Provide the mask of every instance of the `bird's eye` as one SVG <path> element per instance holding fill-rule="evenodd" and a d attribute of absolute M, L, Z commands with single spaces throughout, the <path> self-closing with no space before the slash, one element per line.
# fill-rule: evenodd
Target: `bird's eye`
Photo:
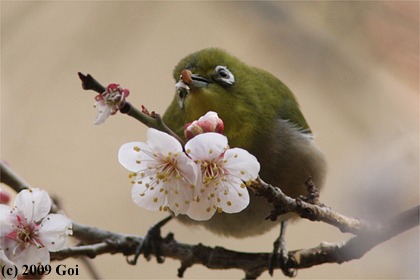
<path fill-rule="evenodd" d="M 224 78 L 228 78 L 229 77 L 229 73 L 224 69 L 219 69 L 218 73 L 220 77 Z"/>
<path fill-rule="evenodd" d="M 224 82 L 228 84 L 232 84 L 235 82 L 234 75 L 228 70 L 226 66 L 217 66 L 215 69 L 216 72 L 219 78 Z"/>

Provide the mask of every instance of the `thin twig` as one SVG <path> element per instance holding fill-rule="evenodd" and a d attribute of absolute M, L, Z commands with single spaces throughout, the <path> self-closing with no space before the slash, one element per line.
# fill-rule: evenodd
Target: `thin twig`
<path fill-rule="evenodd" d="M 325 205 L 319 203 L 316 205 L 306 202 L 299 198 L 294 199 L 286 195 L 278 188 L 266 183 L 259 178 L 257 180 L 253 180 L 250 188 L 254 191 L 256 195 L 266 199 L 270 203 L 275 207 L 271 214 L 267 219 L 276 220 L 278 216 L 291 212 L 298 214 L 302 218 L 308 219 L 312 221 L 321 221 L 339 228 L 341 232 L 346 233 L 359 234 L 365 231 L 370 231 L 372 226 L 368 222 L 355 218 L 347 217 L 334 211 Z"/>
<path fill-rule="evenodd" d="M 149 127 L 165 132 L 174 137 L 184 146 L 185 142 L 175 133 L 168 127 L 164 124 L 159 114 L 152 114 L 154 115 L 144 113 L 143 111 L 139 110 L 130 103 L 127 100 L 124 105 L 120 110 L 121 113 L 126 114 L 134 118 Z M 86 90 L 92 90 L 96 92 L 101 94 L 105 91 L 105 87 L 97 81 L 89 74 L 85 75 L 79 72 L 78 75 L 82 82 L 82 88 Z"/>

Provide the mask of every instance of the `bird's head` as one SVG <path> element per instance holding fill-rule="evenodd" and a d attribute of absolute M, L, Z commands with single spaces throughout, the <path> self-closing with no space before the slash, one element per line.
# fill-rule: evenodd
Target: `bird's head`
<path fill-rule="evenodd" d="M 176 85 L 176 91 L 175 98 L 165 114 L 164 121 L 180 136 L 183 125 L 199 118 L 209 111 L 216 111 L 225 124 L 224 134 L 229 138 L 229 142 L 232 146 L 247 147 L 247 141 L 257 137 L 258 129 L 270 125 L 270 121 L 274 120 L 285 100 L 290 96 L 295 103 L 292 93 L 279 80 L 266 71 L 247 65 L 225 51 L 217 48 L 207 48 L 191 54 L 182 59 L 174 69 L 173 74 Z"/>

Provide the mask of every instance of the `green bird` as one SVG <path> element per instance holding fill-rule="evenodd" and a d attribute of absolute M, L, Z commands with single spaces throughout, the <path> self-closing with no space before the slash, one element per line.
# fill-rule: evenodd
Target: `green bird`
<path fill-rule="evenodd" d="M 260 177 L 266 182 L 278 187 L 286 194 L 294 198 L 307 193 L 305 182 L 310 175 L 319 189 L 324 185 L 326 174 L 326 163 L 323 153 L 314 145 L 312 133 L 291 90 L 277 78 L 264 70 L 247 65 L 225 51 L 217 48 L 207 48 L 191 54 L 182 59 L 174 69 L 173 74 L 177 87 L 174 99 L 163 116 L 163 122 L 185 141 L 184 130 L 185 124 L 192 122 L 210 111 L 217 112 L 224 123 L 224 134 L 228 139 L 229 146 L 246 149 L 257 158 L 261 166 Z M 291 214 L 280 216 L 277 223 L 265 219 L 273 208 L 269 203 L 251 193 L 249 206 L 241 212 L 233 214 L 217 213 L 208 221 L 196 221 L 183 214 L 176 218 L 186 225 L 200 225 L 213 232 L 221 235 L 241 238 L 263 234 L 282 221 L 297 217 Z"/>

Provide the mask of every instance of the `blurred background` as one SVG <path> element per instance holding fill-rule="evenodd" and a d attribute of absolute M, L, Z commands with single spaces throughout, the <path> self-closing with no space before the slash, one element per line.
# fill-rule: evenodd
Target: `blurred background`
<path fill-rule="evenodd" d="M 163 114 L 175 92 L 172 70 L 181 58 L 195 51 L 208 47 L 221 47 L 248 64 L 267 70 L 283 81 L 295 94 L 306 118 L 316 136 L 316 144 L 325 152 L 329 165 L 329 176 L 320 200 L 342 214 L 378 222 L 419 203 L 419 2 L 154 2 L 52 2 L 2 1 L 1 8 L 1 157 L 32 186 L 44 189 L 59 198 L 68 216 L 75 221 L 108 230 L 144 236 L 150 226 L 164 217 L 164 213 L 147 211 L 132 203 L 128 172 L 117 162 L 117 151 L 122 144 L 131 141 L 146 141 L 146 127 L 125 115 L 118 114 L 108 119 L 104 125 L 95 126 L 94 92 L 83 91 L 76 72 L 90 73 L 104 85 L 118 83 L 131 91 L 129 101 L 137 107 L 143 106 Z M 298 271 L 298 279 L 383 279 L 419 279 L 419 228 L 414 228 L 373 249 L 361 259 L 342 264 L 329 264 Z M 102 277 L 108 279 L 175 279 L 180 262 L 167 259 L 163 265 L 141 259 L 136 266 L 129 266 L 122 255 L 101 255 L 92 261 Z M 178 241 L 252 252 L 271 251 L 278 229 L 259 237 L 240 240 L 219 237 L 200 229 L 189 229 L 174 221 L 163 228 L 163 234 L 173 231 Z M 317 246 L 321 241 L 332 242 L 344 241 L 351 237 L 326 224 L 300 221 L 288 228 L 286 239 L 288 250 Z M 197 264 L 185 272 L 184 279 L 241 279 L 244 275 L 240 270 L 212 271 Z M 77 259 L 53 264 L 63 263 L 70 267 L 79 266 L 79 276 L 71 279 L 89 279 L 88 271 Z M 275 271 L 275 278 L 284 278 L 280 271 Z M 265 272 L 260 279 L 271 278 Z M 48 280 L 60 277 L 50 274 Z"/>

